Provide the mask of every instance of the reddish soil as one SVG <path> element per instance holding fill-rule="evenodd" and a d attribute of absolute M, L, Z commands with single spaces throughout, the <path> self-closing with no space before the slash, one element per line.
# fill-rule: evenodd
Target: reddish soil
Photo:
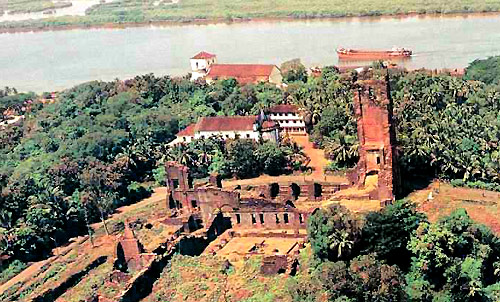
<path fill-rule="evenodd" d="M 448 215 L 455 210 L 459 208 L 464 208 L 472 219 L 491 228 L 496 234 L 500 234 L 500 213 L 498 203 L 500 199 L 500 193 L 476 189 L 462 188 L 457 188 L 445 183 L 434 182 L 427 188 L 410 194 L 409 199 L 415 202 L 419 205 L 419 210 L 427 214 L 430 221 L 433 222 L 444 216 Z M 429 193 L 433 191 L 432 199 L 428 201 Z"/>

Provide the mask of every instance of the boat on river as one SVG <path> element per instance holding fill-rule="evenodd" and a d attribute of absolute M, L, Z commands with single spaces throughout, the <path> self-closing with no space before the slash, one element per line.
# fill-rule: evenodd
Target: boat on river
<path fill-rule="evenodd" d="M 362 59 L 369 60 L 384 59 L 393 58 L 406 58 L 412 56 L 412 50 L 404 48 L 394 47 L 389 50 L 373 50 L 353 49 L 338 47 L 337 52 L 339 59 L 353 59 L 364 60 Z"/>

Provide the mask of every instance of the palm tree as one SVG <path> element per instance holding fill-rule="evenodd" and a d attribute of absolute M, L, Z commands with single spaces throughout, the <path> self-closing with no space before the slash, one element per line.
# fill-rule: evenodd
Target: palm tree
<path fill-rule="evenodd" d="M 335 230 L 335 232 L 329 236 L 330 244 L 330 246 L 329 246 L 331 250 L 337 250 L 337 258 L 340 258 L 339 259 L 344 255 L 349 254 L 354 244 L 354 241 L 349 238 L 349 233 L 348 233 L 344 230 Z"/>

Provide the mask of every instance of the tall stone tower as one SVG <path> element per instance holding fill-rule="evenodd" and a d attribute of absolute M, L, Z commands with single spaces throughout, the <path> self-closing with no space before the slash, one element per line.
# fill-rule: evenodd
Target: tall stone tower
<path fill-rule="evenodd" d="M 388 80 L 379 80 L 371 79 L 369 80 L 359 80 L 357 89 L 354 94 L 354 107 L 357 120 L 357 129 L 360 146 L 359 147 L 359 161 L 357 165 L 357 184 L 359 188 L 374 187 L 370 194 L 370 198 L 380 200 L 383 206 L 393 201 L 397 192 L 400 187 L 400 177 L 396 157 L 397 153 L 396 146 L 396 137 L 393 122 L 393 107 L 389 89 Z"/>

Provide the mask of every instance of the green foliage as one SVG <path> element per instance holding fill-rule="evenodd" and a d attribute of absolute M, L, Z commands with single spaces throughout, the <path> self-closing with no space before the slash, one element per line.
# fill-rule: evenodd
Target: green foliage
<path fill-rule="evenodd" d="M 394 77 L 392 81 L 392 93 L 395 103 L 395 115 L 397 139 L 402 151 L 399 161 L 403 170 L 409 173 L 419 173 L 452 179 L 461 179 L 465 181 L 474 181 L 497 182 L 498 158 L 498 153 L 490 147 L 498 142 L 499 124 L 498 116 L 500 93 L 496 88 L 486 86 L 478 82 L 468 82 L 459 78 L 443 75 L 431 77 L 423 73 L 412 73 L 407 75 Z"/>
<path fill-rule="evenodd" d="M 347 259 L 358 249 L 357 245 L 360 239 L 361 231 L 359 222 L 346 208 L 337 205 L 333 205 L 325 209 L 318 209 L 309 217 L 307 229 L 310 242 L 315 256 L 322 260 L 328 259 L 333 261 L 338 260 Z"/>
<path fill-rule="evenodd" d="M 486 59 L 479 59 L 474 61 L 466 68 L 466 72 L 464 78 L 468 80 L 472 80 L 479 81 L 483 82 L 487 84 L 500 84 L 500 57 L 490 57 Z"/>
<path fill-rule="evenodd" d="M 153 170 L 153 175 L 156 185 L 161 186 L 166 186 L 166 172 L 165 167 L 163 163 L 160 163 L 160 164 L 157 168 Z"/>
<path fill-rule="evenodd" d="M 462 208 L 435 224 L 422 223 L 408 244 L 408 248 L 414 255 L 410 270 L 407 276 L 407 292 L 412 301 L 433 301 L 434 296 L 441 297 L 439 301 L 482 301 L 488 298 L 484 288 L 498 282 L 498 277 L 495 273 L 495 264 L 499 258 L 500 241 L 485 227 L 474 223 Z"/>
<path fill-rule="evenodd" d="M 350 285 L 354 294 L 350 296 L 358 301 L 385 301 L 406 301 L 406 296 L 404 290 L 404 280 L 400 269 L 396 266 L 390 266 L 382 262 L 378 261 L 374 255 L 364 255 L 356 258 L 351 261 L 349 274 L 351 279 Z"/>
<path fill-rule="evenodd" d="M 2 267 L 0 273 L 0 284 L 2 284 L 9 280 L 11 278 L 15 276 L 25 269 L 27 267 L 26 263 L 24 263 L 16 259 L 6 266 Z"/>
<path fill-rule="evenodd" d="M 312 250 L 315 256 L 313 260 L 301 259 L 301 267 L 297 276 L 289 280 L 289 291 L 295 301 L 315 301 L 326 295 L 329 301 L 419 301 L 424 302 L 447 301 L 498 301 L 499 294 L 500 262 L 500 240 L 485 226 L 476 224 L 463 209 L 457 210 L 433 224 L 426 222 L 424 216 L 416 212 L 414 205 L 405 201 L 400 201 L 380 212 L 368 214 L 358 245 L 361 252 L 367 254 L 359 256 L 355 253 L 331 263 L 325 255 L 329 245 L 328 241 L 337 230 L 329 221 L 333 221 L 339 210 L 328 213 L 324 210 L 315 211 L 309 222 L 308 231 Z M 385 259 L 394 264 L 387 265 Z M 400 268 L 408 269 L 407 274 Z M 410 268 L 406 265 L 411 262 Z"/>
<path fill-rule="evenodd" d="M 365 221 L 362 232 L 362 246 L 365 247 L 363 253 L 375 253 L 377 258 L 385 261 L 391 264 L 395 264 L 402 268 L 407 268 L 409 264 L 410 255 L 406 247 L 414 231 L 418 228 L 419 224 L 426 221 L 425 214 L 416 211 L 416 205 L 404 200 L 400 200 L 391 205 L 389 205 L 379 212 L 371 212 L 365 217 Z"/>
<path fill-rule="evenodd" d="M 481 180 L 473 181 L 464 181 L 461 179 L 454 179 L 450 181 L 450 184 L 455 187 L 465 187 L 477 189 L 487 190 L 500 192 L 500 185 L 495 183 L 480 181 Z"/>
<path fill-rule="evenodd" d="M 269 175 L 277 175 L 282 174 L 285 170 L 287 163 L 286 154 L 282 147 L 273 142 L 265 142 L 258 146 L 254 152 L 255 157 L 258 164 L 262 169 L 263 172 Z"/>
<path fill-rule="evenodd" d="M 257 169 L 256 168 L 258 165 L 257 159 L 254 153 L 255 147 L 255 142 L 248 140 L 236 140 L 234 141 L 230 141 L 227 145 L 227 163 L 231 174 L 240 178 L 246 177 L 250 177 L 258 175 Z"/>

